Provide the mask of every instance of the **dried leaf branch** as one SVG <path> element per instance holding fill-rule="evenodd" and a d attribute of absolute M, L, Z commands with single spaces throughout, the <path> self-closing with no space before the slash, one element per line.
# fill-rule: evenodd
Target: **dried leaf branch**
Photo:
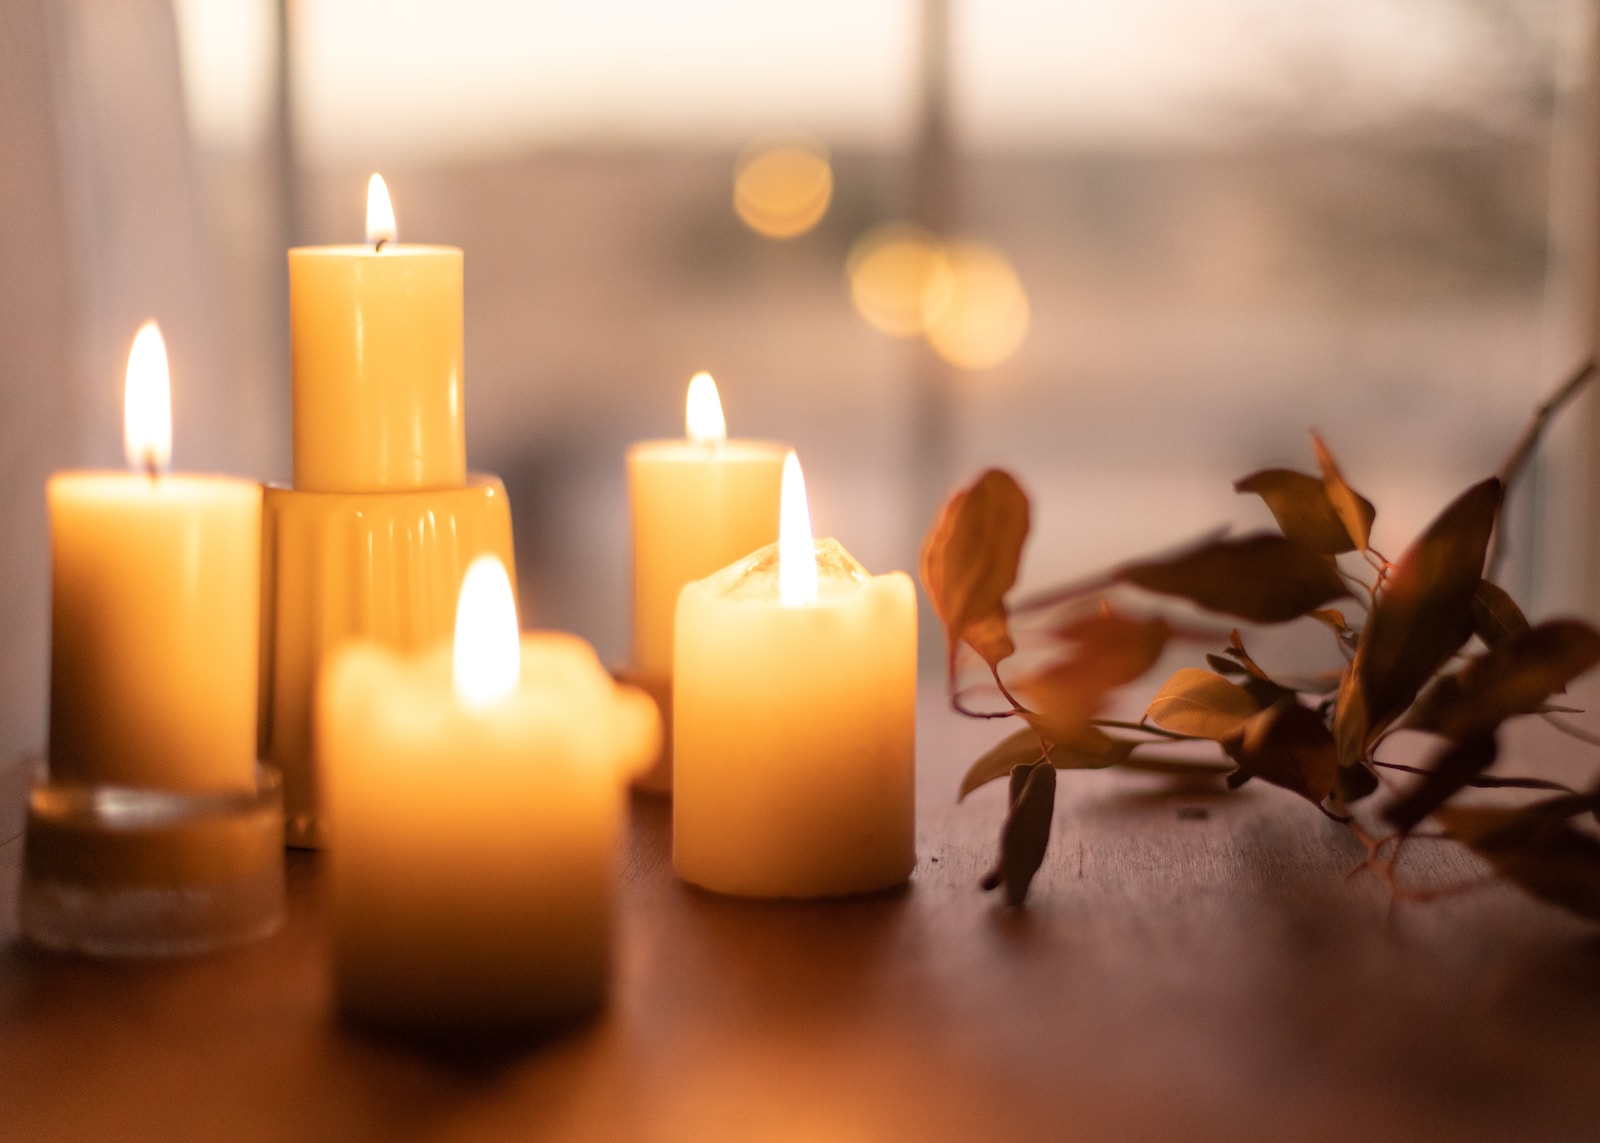
<path fill-rule="evenodd" d="M 1589 361 L 1541 405 L 1499 472 L 1463 492 L 1392 562 L 1370 546 L 1377 508 L 1349 484 L 1326 442 L 1312 434 L 1317 474 L 1270 468 L 1239 479 L 1235 491 L 1260 497 L 1278 529 L 1236 537 L 1216 533 L 1175 553 L 1121 564 L 1108 573 L 1008 605 L 1030 524 L 1028 497 L 1010 474 L 991 468 L 949 501 L 923 543 L 921 577 L 948 636 L 948 688 L 955 710 L 974 717 L 1019 719 L 1027 724 L 980 757 L 962 779 L 959 796 L 1007 776 L 1011 790 L 996 867 L 983 882 L 1020 906 L 1049 846 L 1056 770 L 1124 768 L 1169 773 L 1221 773 L 1233 789 L 1255 779 L 1289 791 L 1356 831 L 1368 850 L 1366 863 L 1400 899 L 1416 899 L 1394 872 L 1405 842 L 1426 820 L 1488 861 L 1500 876 L 1536 896 L 1600 920 L 1600 839 L 1579 822 L 1600 820 L 1600 792 L 1581 793 L 1543 780 L 1494 774 L 1501 726 L 1509 719 L 1569 710 L 1551 703 L 1573 680 L 1600 665 L 1600 632 L 1576 619 L 1531 622 L 1490 575 L 1503 534 L 1501 510 L 1505 489 L 1520 475 L 1550 422 L 1596 372 Z M 1250 655 L 1237 628 L 1203 667 L 1185 666 L 1160 683 L 1138 723 L 1103 717 L 1112 695 L 1143 678 L 1174 644 L 1214 638 L 1162 616 L 1123 613 L 1101 596 L 1111 589 L 1181 602 L 1214 614 L 1261 625 L 1310 620 L 1328 629 L 1334 668 L 1306 679 L 1275 678 Z M 1425 767 L 1399 766 L 1374 757 L 1389 733 L 1402 728 L 1434 736 L 1439 745 Z M 1373 838 L 1350 810 L 1380 788 L 1380 772 L 1417 777 L 1387 800 L 1380 815 L 1394 832 Z M 1005 706 L 991 711 L 970 707 L 959 678 L 962 648 L 976 655 Z M 1552 790 L 1556 796 L 1524 806 L 1460 805 L 1463 790 Z M 1168 751 L 1214 743 L 1216 762 Z M 1365 610 L 1356 623 L 1332 603 L 1351 599 Z M 1020 639 L 1031 654 L 1015 660 Z"/>

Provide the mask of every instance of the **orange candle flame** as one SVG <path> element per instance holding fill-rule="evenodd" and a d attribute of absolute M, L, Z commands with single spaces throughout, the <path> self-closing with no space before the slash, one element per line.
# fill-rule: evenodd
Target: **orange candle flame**
<path fill-rule="evenodd" d="M 139 328 L 130 351 L 125 381 L 125 455 L 130 466 L 144 469 L 153 475 L 167 467 L 171 460 L 172 438 L 170 379 L 166 348 L 157 323 L 150 319 Z"/>
<path fill-rule="evenodd" d="M 702 444 L 720 444 L 726 440 L 726 424 L 717 388 L 713 379 L 709 373 L 699 372 L 691 379 L 686 400 L 686 421 L 687 435 L 692 441 Z"/>
<path fill-rule="evenodd" d="M 818 576 L 813 537 L 804 481 L 797 455 L 791 450 L 785 459 L 782 476 L 779 537 L 779 587 L 782 604 L 787 607 L 805 606 L 816 603 L 818 592 Z"/>
<path fill-rule="evenodd" d="M 460 590 L 456 620 L 453 665 L 453 683 L 457 696 L 468 708 L 479 709 L 490 706 L 514 692 L 520 679 L 521 652 L 514 598 L 506 568 L 497 556 L 480 556 L 469 565 Z"/>
<path fill-rule="evenodd" d="M 391 199 L 385 182 L 380 174 L 374 173 L 369 180 L 367 202 L 366 234 L 368 243 L 380 251 L 385 244 L 394 243 L 397 239 L 397 226 Z"/>

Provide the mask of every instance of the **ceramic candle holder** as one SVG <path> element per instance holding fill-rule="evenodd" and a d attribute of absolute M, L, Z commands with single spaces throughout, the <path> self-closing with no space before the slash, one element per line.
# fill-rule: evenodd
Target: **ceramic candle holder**
<path fill-rule="evenodd" d="M 267 486 L 263 506 L 260 756 L 283 771 L 287 843 L 296 847 L 321 848 L 323 837 L 312 748 L 312 701 L 319 666 L 335 647 L 352 638 L 370 638 L 398 651 L 419 651 L 451 638 L 458 592 L 466 566 L 478 555 L 491 554 L 514 567 L 509 506 L 502 483 L 493 476 L 473 475 L 463 488 L 400 492 L 324 493 Z"/>

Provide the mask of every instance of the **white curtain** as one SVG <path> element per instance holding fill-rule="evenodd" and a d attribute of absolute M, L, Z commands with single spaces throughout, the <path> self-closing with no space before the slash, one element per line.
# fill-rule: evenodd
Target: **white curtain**
<path fill-rule="evenodd" d="M 245 391 L 227 372 L 227 319 L 184 114 L 177 37 L 171 0 L 10 0 L 0 7 L 0 842 L 17 833 L 18 761 L 44 747 L 48 667 L 48 536 L 43 487 L 50 471 L 68 467 L 121 467 L 121 390 L 126 353 L 137 324 L 152 315 L 164 326 L 173 365 L 176 468 L 260 473 L 274 453 L 279 426 L 258 412 L 274 395 Z"/>

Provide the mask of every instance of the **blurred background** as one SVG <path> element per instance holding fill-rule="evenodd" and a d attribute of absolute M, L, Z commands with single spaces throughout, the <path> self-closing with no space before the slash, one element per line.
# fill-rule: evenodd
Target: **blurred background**
<path fill-rule="evenodd" d="M 687 379 L 703 368 L 718 379 L 732 434 L 792 441 L 805 463 L 817 533 L 836 536 L 873 571 L 913 567 L 920 538 L 947 491 L 991 463 L 1009 467 L 1032 493 L 1036 519 L 1023 579 L 1036 588 L 1230 524 L 1268 522 L 1230 481 L 1266 464 L 1313 468 L 1306 430 L 1315 426 L 1380 512 L 1374 541 L 1392 557 L 1457 490 L 1495 469 L 1537 402 L 1589 351 L 1596 203 L 1590 0 L 900 0 L 585 0 L 16 0 L 0 10 L 0 387 L 3 400 L 5 742 L 7 753 L 42 741 L 48 588 L 42 486 L 52 468 L 120 464 L 121 369 L 134 328 L 152 313 L 164 323 L 175 369 L 176 467 L 289 477 L 285 246 L 361 240 L 367 175 L 386 175 L 404 240 L 465 247 L 468 461 L 505 479 L 513 506 L 525 623 L 577 630 L 614 663 L 627 655 L 629 620 L 624 448 L 634 439 L 681 435 Z M 1595 400 L 1562 419 L 1514 508 L 1509 585 L 1532 612 L 1598 610 L 1588 464 Z"/>

